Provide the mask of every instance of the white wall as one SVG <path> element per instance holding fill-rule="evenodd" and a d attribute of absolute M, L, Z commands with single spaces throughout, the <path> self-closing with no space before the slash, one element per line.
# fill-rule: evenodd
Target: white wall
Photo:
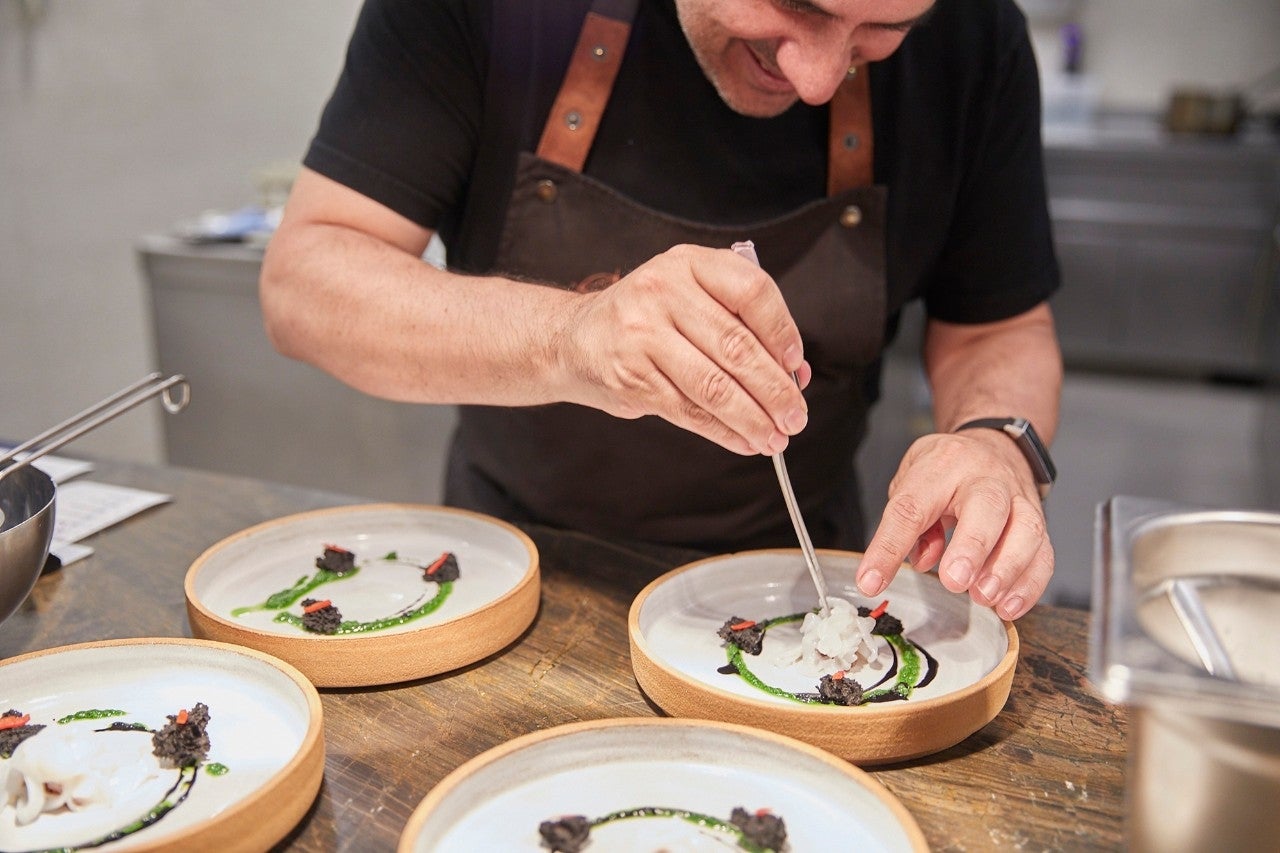
<path fill-rule="evenodd" d="M 254 200 L 253 172 L 265 164 L 299 159 L 337 72 L 359 0 L 0 0 L 0 438 L 24 438 L 96 401 L 151 370 L 153 362 L 148 299 L 132 253 L 135 239 L 209 208 L 229 209 Z M 1086 0 L 1078 7 L 1086 31 L 1088 67 L 1100 77 L 1105 105 L 1157 110 L 1173 83 L 1198 80 L 1230 84 L 1261 73 L 1280 60 L 1280 4 L 1273 0 Z M 151 405 L 81 440 L 72 449 L 130 459 L 155 460 L 160 456 L 159 406 Z M 1037 24 L 1038 34 L 1052 41 L 1053 25 Z"/>
<path fill-rule="evenodd" d="M 265 164 L 299 159 L 338 71 L 359 0 L 0 0 L 0 438 L 24 438 L 86 407 L 154 369 L 148 300 L 132 251 L 135 238 L 210 208 L 233 208 L 255 200 L 253 173 Z M 152 402 L 66 448 L 127 459 L 158 460 L 160 408 Z"/>
<path fill-rule="evenodd" d="M 1058 30 L 1063 21 L 1076 21 L 1084 33 L 1084 70 L 1095 80 L 1101 109 L 1132 111 L 1162 111 L 1173 87 L 1192 85 L 1218 90 L 1239 89 L 1280 68 L 1280 3 L 1275 0 L 1020 0 L 1032 21 L 1032 32 L 1043 71 L 1056 71 L 1062 66 Z M 1280 77 L 1271 81 L 1270 92 L 1254 99 L 1254 106 L 1280 111 Z"/>

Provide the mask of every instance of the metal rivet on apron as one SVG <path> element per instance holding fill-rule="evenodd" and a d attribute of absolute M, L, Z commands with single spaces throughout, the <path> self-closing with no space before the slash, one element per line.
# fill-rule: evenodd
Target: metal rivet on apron
<path fill-rule="evenodd" d="M 859 225 L 862 220 L 862 210 L 856 205 L 848 205 L 841 213 L 839 217 L 839 221 L 842 226 L 846 228 L 853 228 Z"/>
<path fill-rule="evenodd" d="M 603 46 L 597 45 L 592 48 L 591 54 L 595 60 L 604 60 L 607 55 L 607 49 Z"/>
<path fill-rule="evenodd" d="M 575 131 L 580 128 L 582 121 L 582 117 L 580 113 L 576 111 L 570 111 L 565 116 L 565 122 L 567 127 L 571 130 Z"/>
<path fill-rule="evenodd" d="M 850 133 L 843 138 L 843 147 L 847 150 L 851 151 L 857 148 L 860 143 L 859 137 L 855 134 Z"/>
<path fill-rule="evenodd" d="M 543 179 L 538 182 L 536 186 L 536 195 L 542 202 L 551 203 L 557 198 L 558 190 L 554 182 L 548 179 Z"/>

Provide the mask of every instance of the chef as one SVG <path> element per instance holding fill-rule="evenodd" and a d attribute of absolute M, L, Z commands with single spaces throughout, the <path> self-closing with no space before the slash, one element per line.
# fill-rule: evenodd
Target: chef
<path fill-rule="evenodd" d="M 1015 620 L 1041 598 L 1054 566 L 1041 503 L 1054 474 L 1045 446 L 1056 428 L 1062 364 L 1047 299 L 1059 285 L 1044 192 L 1037 73 L 1024 19 L 1011 0 L 368 0 L 263 264 L 260 301 L 274 346 L 372 395 L 405 402 L 461 404 L 447 473 L 446 502 L 510 519 L 718 552 L 797 544 L 769 457 L 782 451 L 816 545 L 866 551 L 856 579 L 864 595 L 880 595 L 904 560 L 922 572 L 937 567 L 943 584 Z M 866 542 L 853 461 L 879 390 L 881 357 L 910 301 L 922 300 L 927 319 L 922 350 L 937 431 L 915 440 L 901 461 L 873 536 Z M 447 269 L 421 259 L 433 234 L 446 246 Z M 757 248 L 759 267 L 729 247 L 748 239 Z"/>

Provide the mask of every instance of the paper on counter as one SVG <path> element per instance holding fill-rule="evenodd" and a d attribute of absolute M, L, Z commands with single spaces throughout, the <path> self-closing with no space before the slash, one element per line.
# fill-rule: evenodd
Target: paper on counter
<path fill-rule="evenodd" d="M 91 547 L 77 543 L 62 543 L 55 541 L 51 544 L 50 554 L 58 559 L 60 566 L 64 567 L 92 555 L 94 551 Z"/>
<path fill-rule="evenodd" d="M 55 546 L 75 542 L 122 521 L 144 510 L 171 500 L 169 495 L 128 487 L 111 485 L 88 481 L 75 481 L 58 487 L 53 538 Z"/>
<path fill-rule="evenodd" d="M 31 464 L 48 474 L 55 484 L 60 484 L 75 477 L 93 470 L 93 465 L 89 462 L 51 454 L 47 454 Z M 30 455 L 25 453 L 18 455 L 17 460 L 25 458 Z M 7 451 L 10 447 L 3 447 Z"/>
<path fill-rule="evenodd" d="M 48 474 L 55 484 L 61 484 L 73 478 L 93 470 L 93 465 L 89 462 L 51 455 L 47 455 L 32 463 Z"/>

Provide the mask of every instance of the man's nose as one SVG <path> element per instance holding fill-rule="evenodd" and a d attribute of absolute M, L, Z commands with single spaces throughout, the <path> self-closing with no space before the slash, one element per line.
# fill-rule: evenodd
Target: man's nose
<path fill-rule="evenodd" d="M 843 39 L 825 38 L 812 38 L 803 40 L 788 40 L 779 45 L 776 55 L 778 68 L 791 84 L 800 99 L 809 105 L 820 105 L 830 100 L 845 77 L 851 64 L 852 51 Z"/>

